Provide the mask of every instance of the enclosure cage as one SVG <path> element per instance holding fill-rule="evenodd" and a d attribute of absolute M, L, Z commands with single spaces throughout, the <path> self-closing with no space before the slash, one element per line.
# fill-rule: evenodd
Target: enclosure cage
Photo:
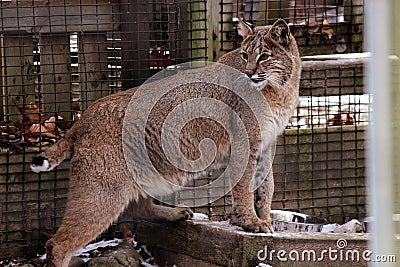
<path fill-rule="evenodd" d="M 92 102 L 101 97 L 139 85 L 152 75 L 168 66 L 195 60 L 216 61 L 221 55 L 240 46 L 241 38 L 236 31 L 238 20 L 243 19 L 258 26 L 271 24 L 278 18 L 283 18 L 289 23 L 303 57 L 303 72 L 301 81 L 299 105 L 283 135 L 279 137 L 274 165 L 275 189 L 273 208 L 297 211 L 326 218 L 328 221 L 341 223 L 351 218 L 363 218 L 366 212 L 365 171 L 365 133 L 371 97 L 364 92 L 364 55 L 353 55 L 363 51 L 363 0 L 278 0 L 274 1 L 216 0 L 195 0 L 113 1 L 97 0 L 49 1 L 45 0 L 25 1 L 0 1 L 1 110 L 0 116 L 0 257 L 35 255 L 61 223 L 68 189 L 69 161 L 64 162 L 52 172 L 35 174 L 30 171 L 29 164 L 33 156 L 61 138 Z M 206 213 L 214 220 L 227 220 L 232 214 L 230 194 L 217 201 L 194 209 Z M 195 205 L 196 198 L 188 192 L 174 196 L 177 204 L 189 197 Z M 205 184 L 214 179 L 218 171 L 196 182 Z"/>

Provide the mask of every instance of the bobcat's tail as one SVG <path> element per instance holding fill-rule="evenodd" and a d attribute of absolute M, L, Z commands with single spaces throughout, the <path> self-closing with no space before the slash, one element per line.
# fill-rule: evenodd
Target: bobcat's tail
<path fill-rule="evenodd" d="M 58 166 L 63 160 L 71 155 L 72 149 L 71 143 L 66 139 L 63 138 L 59 141 L 53 145 L 37 156 L 33 158 L 30 167 L 32 171 L 37 173 L 51 170 Z"/>

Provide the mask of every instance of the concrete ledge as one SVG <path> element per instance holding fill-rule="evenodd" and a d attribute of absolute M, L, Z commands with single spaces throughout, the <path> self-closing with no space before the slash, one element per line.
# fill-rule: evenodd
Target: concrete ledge
<path fill-rule="evenodd" d="M 153 251 L 153 255 L 162 260 L 158 265 L 163 266 L 166 262 L 171 267 L 174 263 L 178 266 L 195 266 L 199 267 L 208 266 L 227 266 L 256 267 L 260 262 L 269 264 L 274 267 L 287 266 L 295 266 L 299 267 L 306 266 L 367 266 L 367 262 L 363 257 L 367 256 L 372 257 L 368 252 L 367 244 L 368 234 L 299 233 L 287 233 L 281 232 L 272 234 L 254 233 L 245 232 L 240 228 L 225 223 L 196 220 L 172 224 L 161 224 L 145 222 L 140 222 L 134 240 L 147 244 Z"/>

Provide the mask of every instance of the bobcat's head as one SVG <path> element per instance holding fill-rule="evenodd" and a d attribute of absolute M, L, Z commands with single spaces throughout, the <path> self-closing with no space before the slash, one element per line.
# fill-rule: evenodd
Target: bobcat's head
<path fill-rule="evenodd" d="M 293 75 L 297 76 L 295 73 L 300 66 L 300 59 L 296 43 L 294 38 L 291 34 L 287 23 L 283 20 L 279 18 L 272 26 L 268 26 L 252 28 L 244 22 L 240 20 L 239 27 L 239 33 L 244 37 L 241 47 L 240 53 L 243 63 L 244 73 L 255 83 L 260 86 L 260 90 L 264 89 L 268 85 L 277 88 L 284 88 L 286 83 L 289 82 Z"/>

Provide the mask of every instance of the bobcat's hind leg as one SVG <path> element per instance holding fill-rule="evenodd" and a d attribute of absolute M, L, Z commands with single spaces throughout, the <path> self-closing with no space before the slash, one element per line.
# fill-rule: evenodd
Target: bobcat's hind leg
<path fill-rule="evenodd" d="M 112 185 L 105 186 L 101 183 L 108 180 L 103 177 L 91 180 L 80 177 L 81 181 L 71 175 L 71 180 L 67 204 L 62 224 L 55 235 L 46 243 L 47 259 L 47 267 L 67 267 L 71 257 L 76 250 L 86 245 L 105 230 L 114 221 L 129 202 L 132 195 L 131 191 L 132 187 L 128 182 L 119 180 L 121 185 L 116 188 Z M 118 179 L 119 177 L 112 177 Z"/>
<path fill-rule="evenodd" d="M 146 198 L 140 198 L 139 201 L 133 204 L 134 213 L 135 219 L 144 220 L 155 222 L 175 222 L 180 221 L 187 220 L 193 217 L 193 212 L 187 207 L 170 207 L 158 205 L 153 203 L 151 196 Z"/>

